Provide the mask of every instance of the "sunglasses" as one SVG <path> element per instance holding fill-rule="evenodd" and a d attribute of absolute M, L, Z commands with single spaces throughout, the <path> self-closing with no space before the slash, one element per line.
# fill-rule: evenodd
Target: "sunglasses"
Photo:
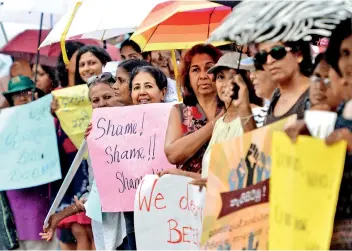
<path fill-rule="evenodd" d="M 116 80 L 112 74 L 108 72 L 105 72 L 101 74 L 96 76 L 92 76 L 92 77 L 88 79 L 87 83 L 88 87 L 97 83 L 104 83 L 110 85 L 114 84 L 116 81 Z"/>
<path fill-rule="evenodd" d="M 266 64 L 268 56 L 269 55 L 276 60 L 280 60 L 284 58 L 286 56 L 288 52 L 292 50 L 291 48 L 279 45 L 274 47 L 268 52 L 264 51 L 264 50 L 259 52 L 255 55 L 254 60 L 255 64 L 262 65 Z"/>

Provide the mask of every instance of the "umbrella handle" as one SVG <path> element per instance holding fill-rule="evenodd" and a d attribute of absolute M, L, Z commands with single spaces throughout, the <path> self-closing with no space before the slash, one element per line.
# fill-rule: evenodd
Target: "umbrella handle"
<path fill-rule="evenodd" d="M 182 102 L 182 98 L 180 82 L 178 78 L 179 75 L 178 70 L 178 65 L 177 63 L 175 50 L 171 50 L 172 57 L 172 61 L 174 69 L 174 73 L 176 82 L 177 93 L 178 97 L 178 101 L 181 102 Z"/>

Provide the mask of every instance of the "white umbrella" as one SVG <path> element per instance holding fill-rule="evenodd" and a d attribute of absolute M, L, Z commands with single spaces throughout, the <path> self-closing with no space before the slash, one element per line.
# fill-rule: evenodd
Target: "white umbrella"
<path fill-rule="evenodd" d="M 71 24 L 66 35 L 66 39 L 73 38 L 88 38 L 104 40 L 126 33 L 134 31 L 154 7 L 165 0 L 143 0 L 139 1 L 131 0 L 84 0 L 77 9 Z M 47 37 L 43 42 L 40 47 L 43 47 L 60 41 L 62 35 L 65 31 L 75 9 L 71 8 L 60 20 L 54 27 Z"/>

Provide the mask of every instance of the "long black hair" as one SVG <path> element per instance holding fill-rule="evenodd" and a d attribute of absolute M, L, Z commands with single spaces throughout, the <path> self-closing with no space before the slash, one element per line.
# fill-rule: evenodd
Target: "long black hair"
<path fill-rule="evenodd" d="M 56 69 L 55 74 L 56 82 L 63 87 L 67 87 L 68 85 L 68 72 L 66 68 L 66 66 L 64 62 L 62 53 L 61 53 L 58 58 L 57 66 Z M 75 52 L 80 48 L 84 46 L 84 44 L 80 42 L 79 42 L 70 41 L 65 43 L 66 49 L 66 53 L 69 60 L 70 60 Z"/>

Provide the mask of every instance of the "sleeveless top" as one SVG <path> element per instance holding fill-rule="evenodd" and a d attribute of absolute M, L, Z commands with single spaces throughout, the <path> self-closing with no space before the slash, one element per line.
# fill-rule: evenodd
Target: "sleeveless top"
<path fill-rule="evenodd" d="M 300 120 L 304 118 L 304 113 L 307 106 L 307 103 L 309 99 L 309 87 L 299 98 L 295 104 L 284 114 L 280 116 L 274 116 L 274 109 L 281 95 L 279 89 L 276 89 L 273 95 L 270 106 L 269 107 L 266 119 L 263 125 L 267 125 L 288 117 L 294 114 L 297 114 L 297 120 Z"/>
<path fill-rule="evenodd" d="M 182 103 L 183 104 L 177 104 L 176 107 L 179 111 L 182 123 L 181 127 L 182 127 L 183 136 L 186 136 L 198 130 L 207 124 L 207 120 L 206 115 L 204 111 L 199 104 L 192 106 L 188 106 Z M 191 157 L 182 165 L 178 165 L 177 168 L 187 171 L 191 172 L 200 173 L 202 169 L 202 159 L 205 152 L 208 146 L 209 142 L 207 142 Z M 219 114 L 222 108 L 219 104 L 216 111 L 216 114 Z"/>
<path fill-rule="evenodd" d="M 211 139 L 202 160 L 202 178 L 204 178 L 208 177 L 212 147 L 214 144 L 226 141 L 235 138 L 235 137 L 243 135 L 244 132 L 240 118 L 235 119 L 230 122 L 224 122 L 224 116 L 221 117 L 221 118 L 217 120 L 214 127 Z"/>

